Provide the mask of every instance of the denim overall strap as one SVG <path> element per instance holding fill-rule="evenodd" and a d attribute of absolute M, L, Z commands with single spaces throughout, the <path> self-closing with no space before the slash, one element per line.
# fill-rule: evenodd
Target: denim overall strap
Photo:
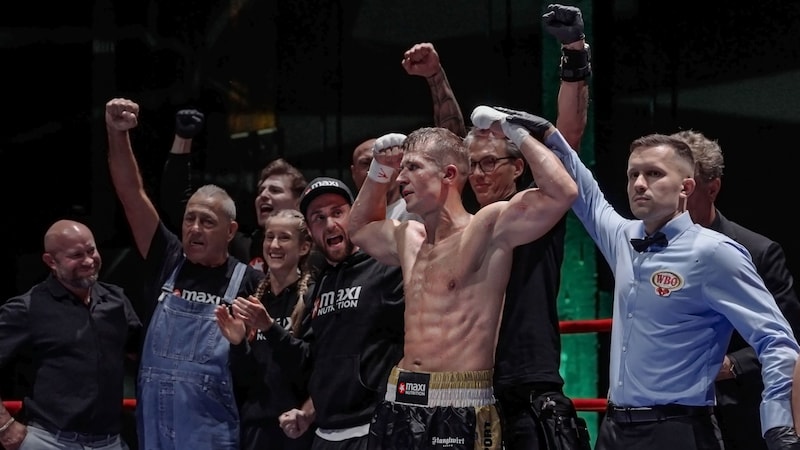
<path fill-rule="evenodd" d="M 190 448 L 194 450 L 239 450 L 239 416 L 233 392 L 229 361 L 229 343 L 222 335 L 216 322 L 214 312 L 218 305 L 235 298 L 245 274 L 246 265 L 238 263 L 228 281 L 223 298 L 207 303 L 189 300 L 176 295 L 175 282 L 184 260 L 182 259 L 164 284 L 145 339 L 139 373 L 138 385 L 137 424 L 140 446 L 145 449 L 178 450 Z M 209 292 L 209 300 L 215 292 Z"/>
<path fill-rule="evenodd" d="M 176 279 L 178 274 L 184 263 L 186 257 L 182 257 L 177 263 L 175 267 L 169 276 L 161 287 L 161 291 L 157 299 L 159 303 L 163 301 L 167 296 L 173 293 Z"/>
<path fill-rule="evenodd" d="M 238 292 L 246 270 L 248 266 L 243 263 L 239 262 L 234 269 L 232 276 L 227 289 L 224 295 L 223 300 L 227 303 L 231 303 L 236 297 Z"/>

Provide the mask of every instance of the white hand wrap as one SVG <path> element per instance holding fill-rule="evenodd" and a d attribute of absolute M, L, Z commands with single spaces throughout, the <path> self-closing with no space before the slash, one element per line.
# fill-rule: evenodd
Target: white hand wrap
<path fill-rule="evenodd" d="M 373 155 L 379 151 L 388 148 L 402 145 L 406 138 L 406 135 L 399 133 L 389 133 L 377 138 L 373 146 Z"/>
<path fill-rule="evenodd" d="M 525 128 L 519 125 L 509 123 L 505 120 L 509 115 L 490 107 L 486 106 L 478 106 L 473 111 L 471 115 L 471 120 L 474 126 L 480 129 L 489 129 L 494 121 L 499 121 L 504 134 L 520 148 L 523 138 L 530 135 L 529 131 Z"/>
<path fill-rule="evenodd" d="M 530 132 L 524 127 L 519 125 L 506 122 L 504 118 L 501 123 L 501 127 L 504 134 L 518 147 L 516 148 L 521 148 L 522 142 L 525 137 L 530 135 Z"/>
<path fill-rule="evenodd" d="M 481 105 L 475 108 L 471 115 L 471 121 L 474 126 L 480 129 L 489 129 L 494 121 L 501 121 L 507 117 L 507 115 L 490 107 Z"/>
<path fill-rule="evenodd" d="M 393 147 L 401 147 L 407 136 L 400 133 L 389 133 L 377 138 L 372 148 L 373 158 L 367 176 L 375 181 L 382 183 L 389 183 L 395 171 L 395 168 L 378 163 L 374 158 L 376 154 L 383 150 Z"/>

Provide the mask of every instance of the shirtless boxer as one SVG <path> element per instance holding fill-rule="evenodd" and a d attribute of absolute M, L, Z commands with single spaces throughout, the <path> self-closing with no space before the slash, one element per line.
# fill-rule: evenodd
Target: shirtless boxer
<path fill-rule="evenodd" d="M 562 165 L 540 141 L 556 129 L 547 120 L 529 121 L 525 127 L 504 122 L 503 115 L 490 108 L 478 106 L 472 114 L 473 125 L 510 139 L 521 150 L 539 186 L 522 191 L 509 200 L 488 205 L 472 215 L 465 210 L 461 197 L 470 169 L 468 152 L 460 137 L 443 128 L 422 128 L 410 133 L 401 148 L 393 147 L 376 152 L 367 178 L 353 206 L 349 228 L 353 242 L 379 261 L 402 267 L 406 294 L 404 357 L 392 371 L 384 400 L 376 411 L 370 431 L 372 448 L 420 448 L 424 445 L 455 444 L 462 448 L 499 449 L 501 445 L 500 427 L 492 387 L 495 343 L 514 247 L 534 240 L 545 234 L 569 210 L 578 190 Z M 385 220 L 386 192 L 395 176 L 409 211 L 422 216 L 423 222 Z"/>

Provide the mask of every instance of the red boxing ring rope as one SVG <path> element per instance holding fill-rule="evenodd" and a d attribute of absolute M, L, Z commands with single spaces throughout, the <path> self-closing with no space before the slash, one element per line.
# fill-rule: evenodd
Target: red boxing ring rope
<path fill-rule="evenodd" d="M 597 319 L 593 320 L 585 320 L 563 321 L 560 322 L 560 329 L 561 333 L 585 333 L 596 332 L 594 333 L 609 332 L 611 329 L 612 319 Z"/>
<path fill-rule="evenodd" d="M 609 332 L 611 328 L 612 319 L 597 319 L 593 320 L 584 320 L 560 321 L 560 331 L 565 334 L 576 333 L 596 333 Z M 606 399 L 597 398 L 593 399 L 581 398 L 573 398 L 573 403 L 578 411 L 595 412 L 604 412 L 606 409 Z M 18 413 L 22 406 L 22 402 L 18 400 L 7 400 L 2 402 L 10 414 L 14 415 Z M 136 400 L 131 398 L 125 398 L 123 401 L 123 409 L 130 411 L 135 410 L 136 404 Z"/>

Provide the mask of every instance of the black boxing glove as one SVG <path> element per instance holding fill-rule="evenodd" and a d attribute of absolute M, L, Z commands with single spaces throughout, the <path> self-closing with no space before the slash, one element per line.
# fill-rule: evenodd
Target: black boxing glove
<path fill-rule="evenodd" d="M 584 24 L 581 10 L 576 7 L 557 4 L 550 4 L 547 8 L 547 12 L 542 15 L 542 19 L 547 32 L 557 38 L 563 44 L 569 44 L 585 38 L 584 29 Z"/>
<path fill-rule="evenodd" d="M 184 109 L 178 111 L 176 114 L 176 127 L 175 134 L 184 139 L 191 139 L 195 137 L 203 127 L 204 123 L 204 114 L 195 109 Z"/>
<path fill-rule="evenodd" d="M 765 433 L 764 437 L 768 450 L 796 450 L 800 449 L 800 436 L 798 436 L 793 427 L 785 426 L 772 428 Z"/>

